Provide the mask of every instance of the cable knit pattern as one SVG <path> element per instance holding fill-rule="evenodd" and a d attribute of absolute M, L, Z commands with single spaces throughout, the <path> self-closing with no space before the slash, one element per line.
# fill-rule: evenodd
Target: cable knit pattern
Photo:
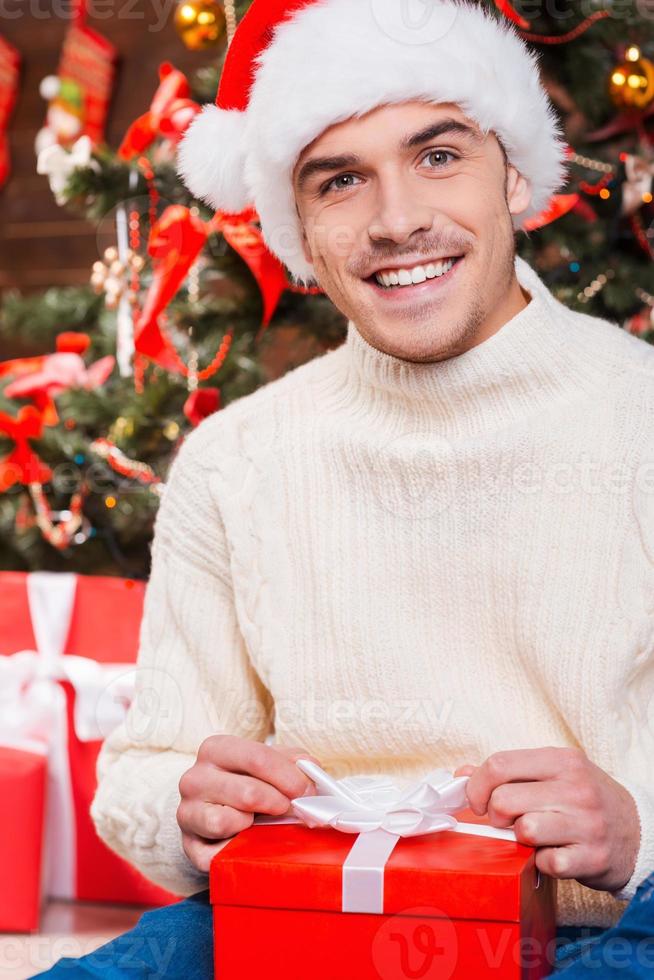
<path fill-rule="evenodd" d="M 531 296 L 530 303 L 483 344 L 447 361 L 415 364 L 374 349 L 350 321 L 345 343 L 210 416 L 186 439 L 172 467 L 156 525 L 139 651 L 137 695 L 124 724 L 106 740 L 98 761 L 99 784 L 91 813 L 104 840 L 154 881 L 187 895 L 208 884 L 185 857 L 175 817 L 180 775 L 193 764 L 200 742 L 215 731 L 306 746 L 335 775 L 386 773 L 413 779 L 431 768 L 481 762 L 496 750 L 547 746 L 578 746 L 633 794 L 642 827 L 638 861 L 630 882 L 615 896 L 566 880 L 558 883 L 558 923 L 610 926 L 654 864 L 654 349 L 608 322 L 569 311 L 553 297 L 528 264 L 516 259 L 518 279 Z"/>

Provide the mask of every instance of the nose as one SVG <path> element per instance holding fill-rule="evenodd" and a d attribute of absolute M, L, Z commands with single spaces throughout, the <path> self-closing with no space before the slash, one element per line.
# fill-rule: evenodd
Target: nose
<path fill-rule="evenodd" d="M 429 231 L 433 224 L 433 208 L 420 200 L 415 190 L 398 177 L 394 177 L 384 182 L 380 182 L 373 216 L 370 221 L 368 228 L 369 237 L 372 242 L 379 243 L 385 241 L 401 244 L 410 240 L 415 231 Z"/>

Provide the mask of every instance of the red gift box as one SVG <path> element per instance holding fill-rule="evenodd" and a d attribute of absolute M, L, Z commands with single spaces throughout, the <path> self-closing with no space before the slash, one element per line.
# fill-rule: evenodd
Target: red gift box
<path fill-rule="evenodd" d="M 551 973 L 556 924 L 555 912 L 556 882 L 536 869 L 534 849 L 513 841 L 474 836 L 449 830 L 399 839 L 383 869 L 383 913 L 343 912 L 344 863 L 356 837 L 331 828 L 310 828 L 299 824 L 253 826 L 239 834 L 214 857 L 210 872 L 210 898 L 213 906 L 215 975 L 222 980 L 253 980 L 262 976 L 292 980 L 402 980 L 415 976 L 428 980 L 480 980 L 486 976 L 506 980 L 536 980 Z M 488 823 L 466 809 L 460 815 L 469 823 Z"/>
<path fill-rule="evenodd" d="M 0 863 L 2 886 L 0 890 L 0 931 L 27 932 L 38 928 L 41 899 L 41 862 L 43 841 L 46 771 L 46 759 L 44 754 L 0 745 L 0 795 L 4 801 L 0 811 Z"/>
<path fill-rule="evenodd" d="M 27 573 L 0 572 L 0 654 L 8 655 L 27 669 L 33 664 L 49 682 L 51 727 L 59 729 L 58 742 L 67 746 L 64 772 L 60 752 L 50 752 L 47 805 L 46 852 L 49 868 L 43 882 L 49 894 L 59 897 L 163 906 L 179 898 L 151 882 L 99 839 L 89 812 L 96 787 L 96 763 L 103 739 L 127 708 L 121 695 L 133 680 L 128 666 L 136 661 L 145 583 L 108 577 L 34 573 L 30 582 L 39 586 L 30 593 Z M 39 718 L 39 736 L 50 742 L 47 719 Z M 0 718 L 0 742 L 7 740 Z M 50 592 L 54 601 L 48 611 Z M 54 767 L 53 756 L 60 758 Z"/>

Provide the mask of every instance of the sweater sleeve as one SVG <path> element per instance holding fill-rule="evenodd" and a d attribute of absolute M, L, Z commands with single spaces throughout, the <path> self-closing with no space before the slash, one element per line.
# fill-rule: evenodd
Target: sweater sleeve
<path fill-rule="evenodd" d="M 180 799 L 178 784 L 183 773 L 194 764 L 200 743 L 209 735 L 222 732 L 262 741 L 271 731 L 272 699 L 253 668 L 237 621 L 225 531 L 214 495 L 211 460 L 216 460 L 217 418 L 209 418 L 189 435 L 174 460 L 155 523 L 150 577 L 146 589 L 137 656 L 135 695 L 124 721 L 104 742 L 97 761 L 98 785 L 90 812 L 98 833 L 107 845 L 141 871 L 150 880 L 179 895 L 188 895 L 208 887 L 208 876 L 195 868 L 184 853 L 176 813 Z"/>
<path fill-rule="evenodd" d="M 613 737 L 619 748 L 621 771 L 612 775 L 632 794 L 638 812 L 640 827 L 640 844 L 635 867 L 631 877 L 622 889 L 610 893 L 619 900 L 631 900 L 641 882 L 654 872 L 654 711 L 654 608 L 651 597 L 654 593 L 654 495 L 643 477 L 649 473 L 651 465 L 648 455 L 640 461 L 639 478 L 634 480 L 632 502 L 636 533 L 632 537 L 637 544 L 635 553 L 629 548 L 625 553 L 625 561 L 620 570 L 623 611 L 642 625 L 629 674 L 620 692 L 620 699 L 616 714 Z"/>
<path fill-rule="evenodd" d="M 634 870 L 631 877 L 622 889 L 610 893 L 615 898 L 621 900 L 629 900 L 634 896 L 639 885 L 642 881 L 654 872 L 654 796 L 651 790 L 633 780 L 620 779 L 621 784 L 630 792 L 636 804 L 640 823 L 640 845 Z M 653 737 L 650 758 L 654 757 L 654 739 Z"/>

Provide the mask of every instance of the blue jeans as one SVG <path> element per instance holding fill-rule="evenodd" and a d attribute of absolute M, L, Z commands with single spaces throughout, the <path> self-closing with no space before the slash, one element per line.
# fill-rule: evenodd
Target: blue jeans
<path fill-rule="evenodd" d="M 64 980 L 68 978 L 101 978 L 105 980 L 159 980 L 164 977 L 188 980 L 212 980 L 213 972 L 212 916 L 208 889 L 169 906 L 144 912 L 134 928 L 91 953 L 76 959 L 63 957 L 49 970 L 37 976 Z M 632 980 L 654 976 L 654 872 L 642 882 L 618 923 L 606 930 L 588 927 L 560 927 L 557 931 L 553 975 L 564 980 L 589 980 L 596 977 L 602 980 Z"/>

